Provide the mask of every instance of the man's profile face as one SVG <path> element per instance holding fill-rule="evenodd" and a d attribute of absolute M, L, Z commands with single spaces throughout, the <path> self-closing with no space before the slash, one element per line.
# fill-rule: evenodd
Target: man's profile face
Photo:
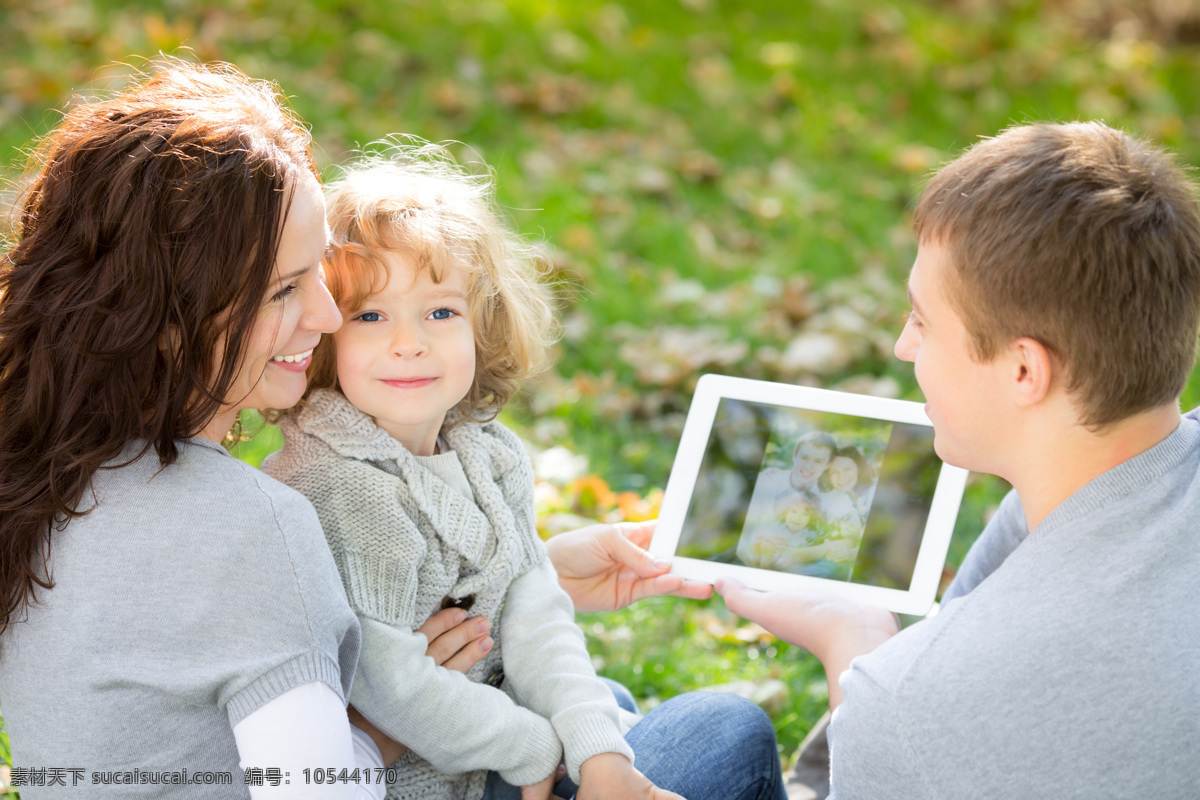
<path fill-rule="evenodd" d="M 793 464 L 793 482 L 809 486 L 814 485 L 831 460 L 832 452 L 828 447 L 806 442 L 800 445 L 794 457 Z"/>
<path fill-rule="evenodd" d="M 1002 455 L 1005 430 L 1002 400 L 1006 395 L 1006 365 L 998 358 L 986 363 L 975 360 L 970 333 L 949 300 L 950 271 L 953 267 L 949 249 L 935 241 L 923 241 L 908 280 L 909 298 L 913 309 L 894 347 L 895 356 L 913 364 L 916 379 L 926 399 L 925 410 L 934 427 L 936 452 L 946 463 L 977 471 L 994 472 L 996 459 Z"/>

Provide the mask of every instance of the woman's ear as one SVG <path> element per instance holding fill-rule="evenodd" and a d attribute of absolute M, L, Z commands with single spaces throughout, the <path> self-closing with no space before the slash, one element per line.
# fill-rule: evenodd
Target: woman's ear
<path fill-rule="evenodd" d="M 157 346 L 159 350 L 168 360 L 172 360 L 171 356 L 177 352 L 180 344 L 180 339 L 178 327 L 174 325 L 168 325 L 165 329 L 158 334 L 157 339 Z"/>
<path fill-rule="evenodd" d="M 1018 405 L 1022 407 L 1033 406 L 1045 399 L 1057 378 L 1057 363 L 1050 351 L 1044 344 L 1030 337 L 1021 337 L 1011 342 L 1009 355 L 1012 365 L 1012 383 Z"/>

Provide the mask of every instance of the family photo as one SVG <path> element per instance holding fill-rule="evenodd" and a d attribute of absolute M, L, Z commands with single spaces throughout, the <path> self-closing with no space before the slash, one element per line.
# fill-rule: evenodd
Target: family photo
<path fill-rule="evenodd" d="M 399 0 L 395 2 L 51 0 L 0 4 L 0 799 L 189 800 L 849 800 L 910 797 L 1193 798 L 1200 783 L 1200 633 L 1190 623 L 1200 562 L 1200 369 L 1200 11 L 1192 3 L 1124 0 L 858 0 L 849 3 L 706 0 Z M 905 401 L 920 423 L 722 397 L 703 448 L 676 458 L 702 375 Z M 960 470 L 941 552 L 918 570 L 937 601 L 926 615 L 894 612 L 870 592 L 908 587 L 942 466 Z M 699 467 L 676 550 L 652 547 L 669 477 L 680 462 Z M 753 588 L 748 573 L 782 582 Z"/>
<path fill-rule="evenodd" d="M 791 434 L 796 422 L 789 425 L 777 424 L 747 507 L 744 525 L 736 548 L 737 558 L 733 563 L 831 579 L 850 580 L 870 509 L 878 473 L 878 462 L 892 429 L 890 424 L 881 424 L 864 431 L 862 422 L 856 424 L 853 438 L 838 430 L 841 438 L 828 430 L 812 429 L 797 437 Z M 790 464 L 767 466 L 773 455 L 787 451 L 787 444 L 793 441 Z M 874 467 L 859 446 L 876 456 Z"/>

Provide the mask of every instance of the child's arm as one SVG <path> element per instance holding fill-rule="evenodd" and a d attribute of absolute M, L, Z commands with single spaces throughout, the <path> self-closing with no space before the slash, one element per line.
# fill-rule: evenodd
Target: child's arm
<path fill-rule="evenodd" d="M 496 769 L 507 782 L 516 786 L 534 784 L 553 773 L 561 757 L 561 742 L 549 722 L 538 714 L 516 705 L 505 693 L 487 685 L 471 682 L 463 674 L 438 667 L 426 654 L 426 638 L 410 630 L 361 615 L 362 650 L 351 693 L 350 703 L 368 720 L 394 740 L 403 743 L 442 772 L 457 773 L 479 769 Z"/>
<path fill-rule="evenodd" d="M 560 587 L 550 561 L 544 560 L 511 583 L 505 601 L 500 625 L 506 678 L 512 685 L 521 704 L 549 720 L 563 743 L 568 773 L 577 784 L 580 779 L 580 765 L 589 758 L 600 753 L 618 753 L 632 761 L 633 752 L 624 740 L 618 723 L 618 708 L 610 690 L 595 675 L 582 632 L 574 622 L 574 613 L 570 599 Z"/>

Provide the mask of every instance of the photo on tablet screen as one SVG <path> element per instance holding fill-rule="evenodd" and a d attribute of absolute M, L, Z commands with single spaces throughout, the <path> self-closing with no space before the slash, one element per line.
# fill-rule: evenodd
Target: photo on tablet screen
<path fill-rule="evenodd" d="M 933 454 L 932 429 L 927 426 L 764 404 L 724 397 L 720 401 L 677 547 L 678 556 L 902 590 L 909 588 L 942 462 Z"/>

